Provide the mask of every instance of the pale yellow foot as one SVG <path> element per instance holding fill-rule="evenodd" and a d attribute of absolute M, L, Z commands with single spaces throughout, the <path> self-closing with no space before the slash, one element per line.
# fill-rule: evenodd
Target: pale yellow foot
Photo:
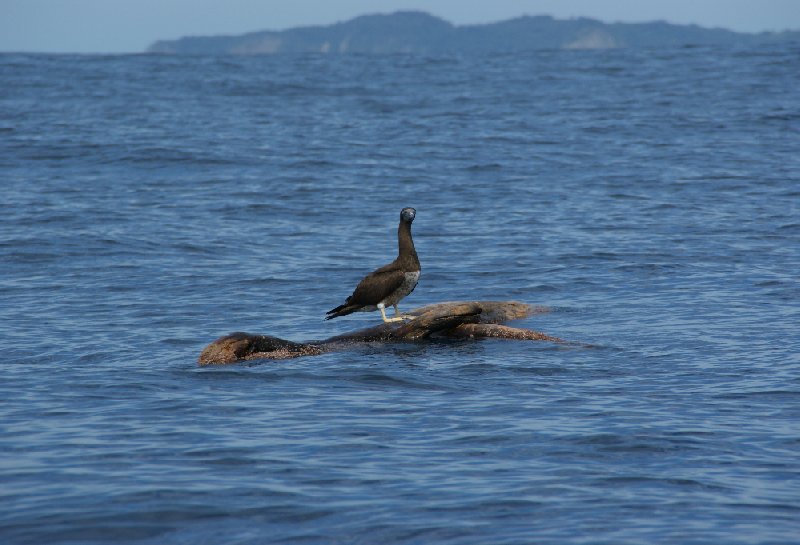
<path fill-rule="evenodd" d="M 415 319 L 415 317 L 410 315 L 406 315 L 400 314 L 399 309 L 397 304 L 395 304 L 394 306 L 393 304 L 394 310 L 394 319 L 397 320 L 411 321 L 411 320 Z"/>
<path fill-rule="evenodd" d="M 404 321 L 403 318 L 399 317 L 394 317 L 390 318 L 386 317 L 382 319 L 386 323 L 402 322 Z"/>
<path fill-rule="evenodd" d="M 403 321 L 403 318 L 401 317 L 396 316 L 392 318 L 388 318 L 385 312 L 385 306 L 382 304 L 378 304 L 378 309 L 379 309 L 381 313 L 382 319 L 385 323 L 390 323 Z M 396 310 L 396 306 L 395 304 L 395 308 Z"/>

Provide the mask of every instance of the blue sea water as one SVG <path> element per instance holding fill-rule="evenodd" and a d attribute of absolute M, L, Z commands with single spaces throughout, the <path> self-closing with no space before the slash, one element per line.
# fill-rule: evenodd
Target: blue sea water
<path fill-rule="evenodd" d="M 477 57 L 357 56 L 196 57 L 0 55 L 0 503 L 0 542 L 7 544 L 260 544 L 264 543 L 497 544 L 800 543 L 800 47 L 783 44 L 752 49 L 686 48 L 665 50 L 551 51 Z M 574 341 L 575 345 L 495 340 L 374 345 L 313 357 L 200 368 L 195 360 L 205 344 L 231 331 L 271 334 L 294 340 L 319 339 L 377 323 L 376 313 L 323 321 L 324 312 L 342 302 L 363 274 L 394 258 L 399 209 L 415 206 L 414 237 L 423 268 L 420 284 L 401 309 L 447 300 L 509 299 L 553 308 L 516 324 Z"/>

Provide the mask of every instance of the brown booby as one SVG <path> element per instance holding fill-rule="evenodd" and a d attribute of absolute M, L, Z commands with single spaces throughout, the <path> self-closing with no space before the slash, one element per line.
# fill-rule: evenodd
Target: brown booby
<path fill-rule="evenodd" d="M 351 296 L 346 299 L 345 303 L 327 312 L 326 320 L 350 314 L 354 312 L 366 312 L 380 310 L 383 322 L 394 322 L 413 318 L 400 315 L 397 304 L 402 299 L 413 291 L 419 279 L 421 268 L 411 235 L 411 225 L 417 212 L 412 208 L 401 209 L 398 231 L 398 242 L 399 250 L 398 257 L 392 262 L 372 272 L 361 280 Z M 394 318 L 387 318 L 385 311 L 387 305 L 393 306 L 395 313 Z"/>

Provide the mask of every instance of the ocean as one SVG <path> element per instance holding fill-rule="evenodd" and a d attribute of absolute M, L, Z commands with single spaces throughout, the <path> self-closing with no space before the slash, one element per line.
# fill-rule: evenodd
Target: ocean
<path fill-rule="evenodd" d="M 800 45 L 778 44 L 749 49 L 702 47 L 649 50 L 543 51 L 481 56 L 359 55 L 198 56 L 1 54 L 0 59 L 0 400 L 0 542 L 7 544 L 531 544 L 790 544 L 800 537 Z M 325 312 L 343 302 L 364 274 L 394 259 L 399 210 L 416 207 L 413 235 L 422 265 L 421 281 L 400 310 L 451 300 L 516 300 L 551 309 L 515 324 L 574 342 L 567 344 L 497 340 L 370 344 L 316 356 L 200 368 L 196 360 L 204 345 L 229 332 L 244 331 L 306 342 L 377 324 L 377 312 L 323 321 Z"/>

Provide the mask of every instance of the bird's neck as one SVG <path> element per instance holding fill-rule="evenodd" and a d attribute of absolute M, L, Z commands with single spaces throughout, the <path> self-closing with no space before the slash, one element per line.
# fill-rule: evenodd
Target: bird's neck
<path fill-rule="evenodd" d="M 419 262 L 411 234 L 411 224 L 406 222 L 401 222 L 398 229 L 398 239 L 399 251 L 398 260 L 413 268 L 419 269 Z"/>

